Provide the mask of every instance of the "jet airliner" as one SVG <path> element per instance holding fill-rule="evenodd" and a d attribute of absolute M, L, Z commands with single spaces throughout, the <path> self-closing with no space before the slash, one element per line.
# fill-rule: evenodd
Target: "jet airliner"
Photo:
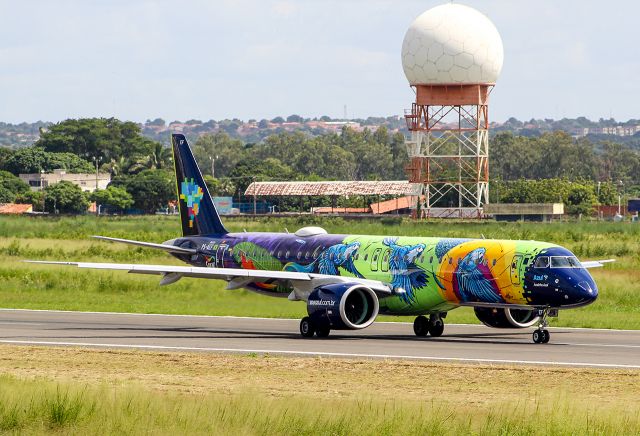
<path fill-rule="evenodd" d="M 587 269 L 601 266 L 610 260 L 580 262 L 568 249 L 551 243 L 531 241 L 423 237 L 393 237 L 329 234 L 321 227 L 304 227 L 294 233 L 228 232 L 222 222 L 184 135 L 174 134 L 172 140 L 182 232 L 182 236 L 159 244 L 99 236 L 95 238 L 163 250 L 184 262 L 187 266 L 70 262 L 42 262 L 161 276 L 160 285 L 167 285 L 186 277 L 226 280 L 228 289 L 244 288 L 266 295 L 306 302 L 308 315 L 299 322 L 302 337 L 327 337 L 331 330 L 357 330 L 370 326 L 379 314 L 416 316 L 413 327 L 415 335 L 437 337 L 443 335 L 445 318 L 449 311 L 462 306 L 472 307 L 481 323 L 494 328 L 526 328 L 534 326 L 533 339 L 535 343 L 549 343 L 548 318 L 557 316 L 558 310 L 577 308 L 593 303 L 598 298 L 598 289 Z"/>

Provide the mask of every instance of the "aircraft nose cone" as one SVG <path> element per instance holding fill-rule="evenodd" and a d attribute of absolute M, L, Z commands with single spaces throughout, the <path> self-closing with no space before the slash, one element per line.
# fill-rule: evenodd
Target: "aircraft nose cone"
<path fill-rule="evenodd" d="M 583 301 L 587 304 L 594 302 L 598 296 L 598 290 L 595 283 L 592 279 L 590 280 L 586 280 L 580 281 L 577 285 L 578 290 Z"/>

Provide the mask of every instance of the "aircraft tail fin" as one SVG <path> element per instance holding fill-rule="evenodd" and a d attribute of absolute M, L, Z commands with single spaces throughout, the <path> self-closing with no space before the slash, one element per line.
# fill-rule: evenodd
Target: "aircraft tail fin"
<path fill-rule="evenodd" d="M 183 236 L 206 235 L 219 235 L 228 233 L 222 222 L 191 150 L 183 134 L 172 134 L 172 143 L 177 185 L 178 199 Z"/>

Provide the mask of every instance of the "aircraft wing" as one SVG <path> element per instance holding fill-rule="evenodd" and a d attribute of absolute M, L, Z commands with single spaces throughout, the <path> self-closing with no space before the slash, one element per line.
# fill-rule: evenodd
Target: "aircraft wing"
<path fill-rule="evenodd" d="M 585 261 L 580 262 L 583 267 L 587 269 L 591 268 L 595 268 L 602 267 L 607 263 L 615 262 L 615 259 L 608 259 L 606 260 Z"/>
<path fill-rule="evenodd" d="M 171 284 L 184 277 L 227 280 L 229 284 L 228 289 L 234 289 L 245 286 L 251 283 L 272 279 L 299 282 L 306 282 L 313 287 L 314 282 L 325 284 L 341 282 L 358 283 L 368 287 L 381 296 L 387 296 L 392 294 L 391 287 L 379 281 L 350 277 L 297 272 L 223 268 L 161 265 L 102 263 L 45 261 L 25 261 L 29 263 L 75 266 L 81 268 L 128 271 L 129 273 L 162 275 L 161 285 Z"/>

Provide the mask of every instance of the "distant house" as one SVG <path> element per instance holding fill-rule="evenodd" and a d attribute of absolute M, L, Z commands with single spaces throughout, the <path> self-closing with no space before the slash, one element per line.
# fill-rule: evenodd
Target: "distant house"
<path fill-rule="evenodd" d="M 92 192 L 97 189 L 105 189 L 111 180 L 109 173 L 85 173 L 71 174 L 61 169 L 57 169 L 52 173 L 19 174 L 19 177 L 29 185 L 33 191 L 39 191 L 51 185 L 64 181 L 70 182 L 80 186 L 83 191 Z"/>
<path fill-rule="evenodd" d="M 33 213 L 33 206 L 30 204 L 26 204 L 4 203 L 0 203 L 0 214 L 18 214 Z"/>

